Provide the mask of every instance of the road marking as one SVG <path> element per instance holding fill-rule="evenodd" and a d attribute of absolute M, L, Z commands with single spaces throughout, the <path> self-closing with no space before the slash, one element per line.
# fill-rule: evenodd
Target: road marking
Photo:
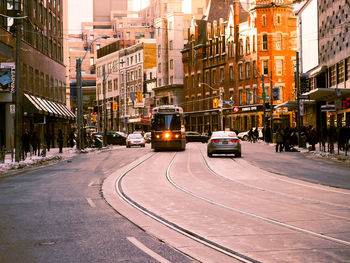
<path fill-rule="evenodd" d="M 91 181 L 88 186 L 89 187 L 91 187 L 94 183 L 95 182 Z"/>
<path fill-rule="evenodd" d="M 87 201 L 91 207 L 95 208 L 96 206 L 94 203 L 91 198 L 86 198 Z"/>
<path fill-rule="evenodd" d="M 127 237 L 127 241 L 128 240 L 141 250 L 159 262 L 164 263 L 171 263 L 171 262 L 159 255 L 153 251 L 151 250 L 135 238 L 133 237 Z"/>

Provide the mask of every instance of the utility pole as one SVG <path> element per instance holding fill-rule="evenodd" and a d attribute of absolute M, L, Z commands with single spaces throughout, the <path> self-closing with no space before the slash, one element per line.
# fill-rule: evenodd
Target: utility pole
<path fill-rule="evenodd" d="M 299 52 L 296 52 L 296 75 L 295 82 L 296 90 L 298 110 L 297 113 L 297 121 L 298 139 L 298 146 L 301 147 L 300 132 L 300 95 L 299 78 Z"/>
<path fill-rule="evenodd" d="M 224 130 L 223 123 L 223 105 L 222 90 L 224 88 L 220 87 L 219 89 L 221 105 L 220 106 L 220 118 L 221 126 L 221 130 Z"/>
<path fill-rule="evenodd" d="M 77 58 L 76 61 L 76 79 L 77 97 L 78 101 L 77 108 L 77 121 L 78 131 L 77 138 L 78 136 L 77 146 L 79 150 L 81 150 L 83 146 L 82 141 L 82 113 L 81 109 L 82 99 L 82 94 L 81 75 L 81 62 L 82 62 L 80 58 Z"/>
<path fill-rule="evenodd" d="M 21 160 L 21 148 L 22 126 L 22 94 L 20 88 L 20 82 L 21 74 L 20 67 L 21 69 L 20 61 L 21 39 L 21 19 L 15 19 L 16 23 L 16 50 L 15 73 L 15 77 L 16 75 L 15 82 L 16 95 L 15 108 L 15 161 L 18 162 Z M 17 16 L 20 16 L 20 10 L 18 10 Z"/>
<path fill-rule="evenodd" d="M 100 132 L 100 112 L 99 105 L 100 107 L 99 102 L 99 88 L 98 86 L 96 87 L 97 91 L 97 115 L 96 119 L 97 125 L 97 131 Z"/>
<path fill-rule="evenodd" d="M 264 82 L 264 72 L 261 77 L 262 83 L 262 91 L 263 107 L 263 118 L 262 118 L 264 130 L 265 131 L 264 134 L 264 141 L 266 141 L 266 120 L 265 122 L 266 110 L 265 104 L 266 96 Z"/>
<path fill-rule="evenodd" d="M 270 124 L 271 134 L 273 130 L 273 88 L 272 73 L 272 69 L 270 72 Z"/>
<path fill-rule="evenodd" d="M 107 117 L 106 100 L 106 77 L 105 66 L 103 66 L 103 145 L 106 146 L 107 144 Z"/>

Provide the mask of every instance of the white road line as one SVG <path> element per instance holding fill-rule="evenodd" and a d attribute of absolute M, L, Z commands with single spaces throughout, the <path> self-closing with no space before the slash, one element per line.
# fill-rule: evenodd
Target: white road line
<path fill-rule="evenodd" d="M 164 263 L 171 263 L 171 262 L 164 258 L 159 255 L 153 251 L 151 250 L 135 238 L 133 237 L 127 237 L 128 240 L 141 250 L 159 262 Z"/>
<path fill-rule="evenodd" d="M 89 187 L 91 187 L 94 183 L 95 182 L 91 181 L 88 186 Z"/>
<path fill-rule="evenodd" d="M 86 198 L 87 201 L 91 207 L 95 208 L 96 206 L 94 203 L 91 198 Z"/>

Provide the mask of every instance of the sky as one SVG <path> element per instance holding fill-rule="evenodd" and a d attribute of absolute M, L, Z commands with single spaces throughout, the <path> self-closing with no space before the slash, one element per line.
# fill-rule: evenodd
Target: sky
<path fill-rule="evenodd" d="M 149 0 L 133 0 L 134 10 L 136 11 L 146 7 L 149 3 Z M 184 13 L 190 13 L 191 11 L 191 0 L 184 0 L 183 3 L 183 9 Z"/>

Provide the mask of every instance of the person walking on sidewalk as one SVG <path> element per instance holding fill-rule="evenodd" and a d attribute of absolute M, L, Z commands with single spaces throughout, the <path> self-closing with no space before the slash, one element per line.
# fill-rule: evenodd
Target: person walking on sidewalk
<path fill-rule="evenodd" d="M 51 136 L 49 132 L 46 132 L 45 135 L 46 146 L 48 153 L 50 150 Z"/>
<path fill-rule="evenodd" d="M 279 151 L 282 152 L 283 148 L 284 137 L 283 130 L 280 128 L 278 128 L 276 132 L 276 152 L 278 152 L 278 147 L 279 149 Z"/>
<path fill-rule="evenodd" d="M 59 128 L 57 141 L 59 148 L 59 153 L 62 153 L 63 143 L 63 136 L 61 128 L 60 130 Z"/>
<path fill-rule="evenodd" d="M 27 156 L 27 154 L 30 150 L 30 136 L 27 129 L 25 129 L 25 131 L 22 136 L 23 153 L 24 155 L 23 154 L 23 158 L 24 160 Z"/>

